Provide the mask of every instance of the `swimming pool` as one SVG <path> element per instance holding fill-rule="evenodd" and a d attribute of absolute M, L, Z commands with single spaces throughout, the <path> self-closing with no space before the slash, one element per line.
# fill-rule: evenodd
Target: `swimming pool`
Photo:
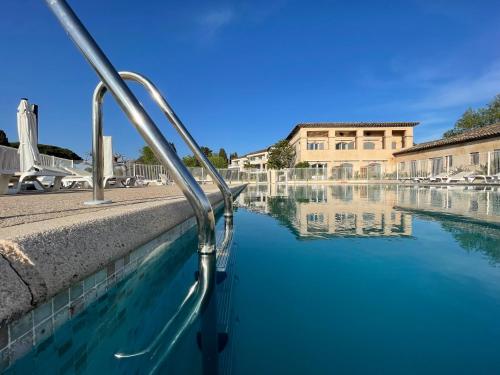
<path fill-rule="evenodd" d="M 422 187 L 387 185 L 319 185 L 315 186 L 251 185 L 238 197 L 230 273 L 220 285 L 229 339 L 220 359 L 221 373 L 245 374 L 416 373 L 500 373 L 500 318 L 500 194 L 495 188 L 439 187 Z M 201 373 L 201 356 L 197 341 L 198 324 L 191 326 L 174 347 L 169 348 L 169 338 L 162 339 L 161 351 L 172 350 L 158 368 L 147 355 L 118 360 L 113 355 L 118 352 L 137 352 L 150 344 L 172 316 L 193 281 L 196 268 L 196 231 L 192 229 L 171 245 L 155 250 L 136 271 L 128 275 L 7 370 L 11 374 L 37 373 L 140 374 L 156 369 L 157 373 Z"/>

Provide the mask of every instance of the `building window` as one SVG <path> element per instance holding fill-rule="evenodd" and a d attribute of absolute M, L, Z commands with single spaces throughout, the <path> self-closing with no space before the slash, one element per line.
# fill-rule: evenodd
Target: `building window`
<path fill-rule="evenodd" d="M 447 168 L 449 168 L 453 166 L 453 159 L 452 155 L 447 155 L 446 158 L 446 162 Z"/>
<path fill-rule="evenodd" d="M 399 170 L 401 171 L 405 171 L 405 162 L 400 162 L 399 165 Z"/>
<path fill-rule="evenodd" d="M 307 214 L 306 218 L 307 220 L 307 222 L 322 223 L 324 222 L 324 214 L 320 213 L 310 213 L 312 214 Z"/>
<path fill-rule="evenodd" d="M 437 157 L 439 158 L 431 158 L 431 170 L 432 176 L 435 176 L 440 174 L 444 171 L 443 164 L 443 158 L 441 157 Z"/>
<path fill-rule="evenodd" d="M 338 150 L 347 150 L 354 149 L 354 142 L 339 142 L 335 144 L 335 149 Z"/>
<path fill-rule="evenodd" d="M 324 150 L 324 142 L 308 142 L 307 145 L 307 150 Z"/>
<path fill-rule="evenodd" d="M 328 131 L 308 131 L 307 133 L 307 137 L 315 137 L 320 138 L 318 137 L 323 137 L 327 138 L 329 135 L 328 136 Z"/>
<path fill-rule="evenodd" d="M 391 147 L 392 145 L 392 149 L 396 149 L 397 147 L 397 143 L 396 142 L 392 142 Z"/>
<path fill-rule="evenodd" d="M 374 150 L 375 148 L 375 143 L 373 142 L 364 142 L 363 147 L 363 149 L 368 150 Z"/>
<path fill-rule="evenodd" d="M 470 164 L 473 165 L 479 165 L 479 153 L 477 152 L 473 152 L 475 153 L 470 153 Z"/>

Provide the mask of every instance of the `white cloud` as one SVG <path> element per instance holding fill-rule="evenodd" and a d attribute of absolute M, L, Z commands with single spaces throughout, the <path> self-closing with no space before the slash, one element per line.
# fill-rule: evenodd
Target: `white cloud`
<path fill-rule="evenodd" d="M 198 23 L 204 40 L 211 40 L 225 27 L 235 20 L 236 16 L 235 12 L 232 9 L 226 8 L 223 9 L 211 10 L 199 17 Z"/>
<path fill-rule="evenodd" d="M 430 109 L 435 110 L 456 107 L 460 106 L 465 108 L 474 104 L 491 100 L 494 96 L 500 92 L 500 62 L 492 65 L 482 73 L 474 77 L 468 78 L 459 77 L 440 84 L 431 86 L 428 91 L 418 100 L 410 106 L 416 109 Z"/>

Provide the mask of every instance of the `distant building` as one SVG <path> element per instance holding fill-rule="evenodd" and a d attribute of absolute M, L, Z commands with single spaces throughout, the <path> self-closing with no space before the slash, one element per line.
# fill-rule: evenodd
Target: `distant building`
<path fill-rule="evenodd" d="M 229 169 L 238 169 L 242 171 L 246 169 L 259 170 L 264 171 L 262 170 L 267 170 L 267 164 L 269 152 L 267 147 L 266 149 L 248 153 L 241 157 L 233 159 L 230 164 Z"/>
<path fill-rule="evenodd" d="M 437 175 L 443 173 L 451 174 L 460 170 L 467 171 L 476 171 L 482 174 L 492 175 L 500 172 L 500 123 L 471 130 L 455 136 L 423 143 L 395 152 L 394 159 L 397 164 L 398 174 L 402 176 L 412 176 L 419 175 L 423 177 Z"/>
<path fill-rule="evenodd" d="M 295 149 L 296 155 L 295 163 L 308 162 L 312 168 L 325 168 L 329 177 L 347 179 L 355 177 L 362 178 L 372 174 L 379 174 L 394 170 L 393 153 L 413 146 L 413 129 L 419 122 L 330 122 L 328 123 L 304 123 L 296 125 L 286 138 Z"/>
<path fill-rule="evenodd" d="M 295 126 L 286 138 L 295 150 L 295 158 L 294 163 L 307 162 L 311 168 L 321 169 L 321 179 L 339 180 L 414 177 L 429 177 L 444 173 L 452 174 L 462 171 L 474 171 L 484 175 L 492 175 L 500 173 L 500 123 L 471 130 L 452 137 L 414 145 L 414 128 L 419 122 L 329 122 L 327 123 L 302 123 Z M 230 169 L 267 170 L 269 148 L 253 152 L 231 161 Z"/>

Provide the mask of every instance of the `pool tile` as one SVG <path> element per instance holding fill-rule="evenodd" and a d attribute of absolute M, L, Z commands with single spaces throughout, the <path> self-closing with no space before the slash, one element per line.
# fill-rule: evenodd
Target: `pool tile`
<path fill-rule="evenodd" d="M 70 300 L 72 301 L 77 299 L 82 296 L 83 292 L 83 282 L 79 282 L 71 286 L 70 291 Z"/>
<path fill-rule="evenodd" d="M 6 325 L 0 327 L 0 351 L 8 345 L 8 326 Z"/>
<path fill-rule="evenodd" d="M 33 346 L 33 336 L 30 332 L 19 338 L 14 342 L 10 346 L 10 357 L 12 361 L 19 359 L 31 350 Z"/>
<path fill-rule="evenodd" d="M 98 285 L 106 280 L 107 276 L 107 270 L 105 269 L 100 271 L 95 274 L 95 284 Z"/>
<path fill-rule="evenodd" d="M 85 279 L 84 279 L 83 283 L 84 289 L 84 293 L 86 293 L 93 288 L 94 288 L 95 284 L 95 274 L 91 275 Z"/>
<path fill-rule="evenodd" d="M 125 259 L 121 258 L 115 261 L 115 273 L 116 273 L 122 269 L 123 269 L 124 265 L 124 260 Z"/>
<path fill-rule="evenodd" d="M 0 372 L 6 369 L 9 365 L 9 352 L 8 348 L 6 348 L 0 351 Z"/>
<path fill-rule="evenodd" d="M 54 312 L 56 312 L 69 303 L 69 290 L 67 289 L 56 295 L 53 299 L 53 306 Z"/>
<path fill-rule="evenodd" d="M 97 286 L 96 289 L 96 295 L 100 302 L 101 298 L 101 297 L 105 295 L 107 291 L 107 283 L 105 282 L 103 282 Z"/>
<path fill-rule="evenodd" d="M 106 268 L 107 274 L 108 279 L 109 277 L 113 276 L 113 275 L 115 272 L 115 264 L 114 262 L 109 264 L 108 264 Z"/>
<path fill-rule="evenodd" d="M 97 299 L 97 290 L 94 289 L 94 290 L 89 291 L 85 296 L 85 309 Z"/>
<path fill-rule="evenodd" d="M 83 311 L 84 307 L 84 301 L 82 297 L 80 297 L 80 298 L 76 300 L 72 300 L 69 311 L 70 313 L 70 317 L 76 316 L 79 313 Z"/>
<path fill-rule="evenodd" d="M 52 300 L 49 301 L 35 308 L 34 313 L 34 324 L 37 325 L 52 315 Z"/>
<path fill-rule="evenodd" d="M 53 326 L 52 319 L 47 320 L 41 324 L 35 327 L 35 339 L 37 344 L 41 343 L 51 336 L 53 331 Z"/>
<path fill-rule="evenodd" d="M 68 321 L 69 317 L 69 308 L 67 307 L 64 308 L 54 314 L 54 329 L 56 329 L 63 325 L 64 323 Z"/>
<path fill-rule="evenodd" d="M 29 313 L 25 315 L 16 321 L 13 322 L 10 327 L 10 338 L 12 342 L 29 331 L 33 328 L 32 312 L 29 312 Z"/>

